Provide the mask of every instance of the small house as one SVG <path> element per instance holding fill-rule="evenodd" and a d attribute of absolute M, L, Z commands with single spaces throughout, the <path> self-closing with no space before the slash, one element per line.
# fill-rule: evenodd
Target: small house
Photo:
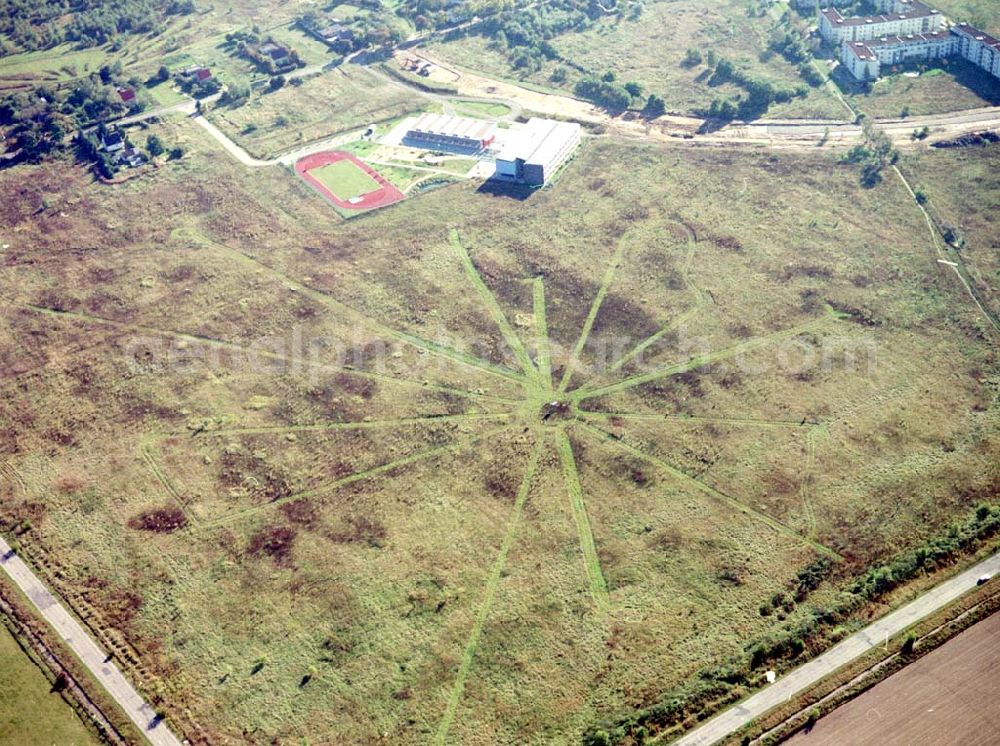
<path fill-rule="evenodd" d="M 145 157 L 141 151 L 133 147 L 129 147 L 122 150 L 118 160 L 132 169 L 143 165 L 146 161 Z"/>
<path fill-rule="evenodd" d="M 126 146 L 124 138 L 120 131 L 114 129 L 106 131 L 101 140 L 101 145 L 104 151 L 110 153 L 114 153 L 123 150 Z"/>
<path fill-rule="evenodd" d="M 288 62 L 290 50 L 282 45 L 269 41 L 259 47 L 259 53 L 263 56 L 268 58 L 279 66 Z"/>

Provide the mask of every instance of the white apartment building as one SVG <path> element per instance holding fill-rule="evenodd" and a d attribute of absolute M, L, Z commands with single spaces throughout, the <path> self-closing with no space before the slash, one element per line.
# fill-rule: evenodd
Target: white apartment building
<path fill-rule="evenodd" d="M 834 7 L 819 10 L 819 30 L 824 39 L 841 47 L 841 62 L 857 80 L 874 80 L 880 77 L 883 65 L 899 65 L 914 61 L 927 61 L 959 56 L 995 76 L 1000 77 L 1000 40 L 964 22 L 948 28 L 943 14 L 920 0 L 874 0 L 881 15 L 866 17 L 845 17 Z"/>
<path fill-rule="evenodd" d="M 958 50 L 958 38 L 946 31 L 937 31 L 932 33 L 903 36 L 888 36 L 866 41 L 847 42 L 843 45 L 841 61 L 857 80 L 873 80 L 881 76 L 881 65 L 898 65 L 917 60 L 934 60 L 953 56 Z"/>
<path fill-rule="evenodd" d="M 950 29 L 958 42 L 956 52 L 969 61 L 995 76 L 1000 77 L 1000 40 L 966 23 L 961 23 Z"/>
<path fill-rule="evenodd" d="M 824 40 L 831 44 L 839 46 L 848 42 L 865 41 L 883 37 L 925 34 L 941 30 L 944 24 L 944 17 L 939 11 L 917 0 L 879 0 L 877 6 L 883 10 L 883 14 L 874 16 L 844 17 L 836 7 L 819 10 L 819 31 Z"/>

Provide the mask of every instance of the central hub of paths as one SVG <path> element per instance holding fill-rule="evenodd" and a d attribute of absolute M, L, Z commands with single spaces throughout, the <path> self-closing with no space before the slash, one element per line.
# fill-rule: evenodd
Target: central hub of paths
<path fill-rule="evenodd" d="M 542 403 L 538 411 L 538 417 L 540 422 L 545 425 L 554 425 L 573 417 L 570 402 L 563 399 L 552 398 Z"/>

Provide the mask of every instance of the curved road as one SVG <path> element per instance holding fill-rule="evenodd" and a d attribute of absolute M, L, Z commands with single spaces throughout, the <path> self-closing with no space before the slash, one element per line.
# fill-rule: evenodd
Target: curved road
<path fill-rule="evenodd" d="M 947 606 L 977 585 L 978 578 L 986 574 L 1000 574 L 1000 552 L 925 592 L 916 599 L 847 638 L 826 652 L 791 672 L 759 692 L 702 724 L 673 742 L 674 746 L 710 746 L 731 735 L 748 724 L 872 649 L 882 645 L 917 622 Z"/>
<path fill-rule="evenodd" d="M 0 566 L 28 598 L 55 633 L 76 655 L 145 736 L 153 746 L 181 746 L 181 742 L 158 717 L 156 712 L 138 693 L 100 647 L 48 590 L 32 571 L 14 552 L 4 540 L 0 537 Z"/>

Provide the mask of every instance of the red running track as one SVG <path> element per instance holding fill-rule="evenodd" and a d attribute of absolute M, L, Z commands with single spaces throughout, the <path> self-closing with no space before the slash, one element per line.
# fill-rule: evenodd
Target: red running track
<path fill-rule="evenodd" d="M 363 211 L 387 206 L 405 199 L 405 195 L 376 171 L 353 155 L 342 151 L 326 151 L 305 156 L 295 163 L 295 170 L 302 178 L 327 199 L 339 208 L 351 211 Z M 310 175 L 309 171 L 344 159 L 349 160 L 366 173 L 380 185 L 379 189 L 360 196 L 353 202 L 340 199 L 315 178 Z"/>

